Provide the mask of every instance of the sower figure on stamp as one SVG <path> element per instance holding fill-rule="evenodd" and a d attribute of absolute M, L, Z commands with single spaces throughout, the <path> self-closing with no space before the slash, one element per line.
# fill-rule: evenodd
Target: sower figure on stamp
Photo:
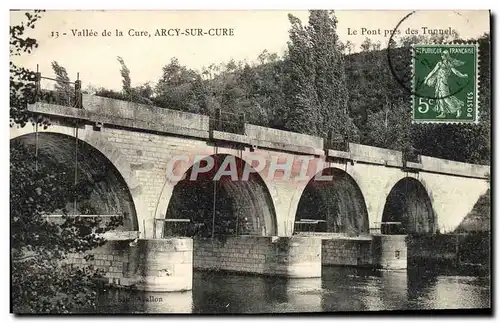
<path fill-rule="evenodd" d="M 454 96 L 450 94 L 448 82 L 451 73 L 452 73 L 461 78 L 467 78 L 468 74 L 463 74 L 454 68 L 463 65 L 464 62 L 451 57 L 448 51 L 445 50 L 441 57 L 441 61 L 438 62 L 432 71 L 428 74 L 424 80 L 424 84 L 430 87 L 434 87 L 436 99 L 435 111 L 440 113 L 437 117 L 442 118 L 446 117 L 446 114 L 451 113 L 456 113 L 456 118 L 460 117 L 465 103 Z"/>

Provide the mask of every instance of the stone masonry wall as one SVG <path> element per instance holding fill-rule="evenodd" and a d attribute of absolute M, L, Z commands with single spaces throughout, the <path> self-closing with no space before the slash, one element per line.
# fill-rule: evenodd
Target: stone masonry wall
<path fill-rule="evenodd" d="M 336 238 L 334 239 L 322 239 L 322 264 L 325 265 L 354 266 L 363 266 L 372 265 L 371 238 L 361 238 L 357 239 L 349 238 Z"/>
<path fill-rule="evenodd" d="M 125 241 L 108 241 L 105 245 L 92 250 L 84 254 L 80 253 L 73 253 L 68 256 L 67 262 L 72 264 L 86 266 L 91 265 L 98 269 L 105 271 L 104 277 L 108 278 L 108 282 L 117 285 L 122 285 L 129 286 L 130 277 L 128 277 L 129 257 L 129 242 L 124 240 Z M 86 261 L 84 257 L 88 254 L 93 255 L 95 259 Z"/>
<path fill-rule="evenodd" d="M 245 134 L 251 138 L 269 142 L 278 142 L 284 144 L 301 145 L 299 146 L 318 148 L 323 149 L 323 138 L 318 137 L 309 135 L 302 134 L 286 131 L 249 124 L 245 124 Z"/>
<path fill-rule="evenodd" d="M 369 237 L 359 237 L 353 238 L 345 237 L 323 238 L 322 243 L 322 265 L 353 266 L 366 266 L 389 269 L 407 269 L 407 249 L 405 240 L 406 236 L 400 235 L 373 235 Z"/>
<path fill-rule="evenodd" d="M 98 269 L 102 270 L 109 283 L 118 286 L 132 286 L 140 290 L 153 291 L 180 291 L 192 289 L 192 267 L 193 249 L 192 238 L 172 238 L 170 239 L 140 239 L 131 244 L 131 240 L 125 240 L 107 241 L 105 245 L 82 254 L 78 253 L 70 254 L 66 261 L 77 266 L 86 266 L 91 265 Z M 86 261 L 85 255 L 93 255 L 94 259 Z"/>
<path fill-rule="evenodd" d="M 194 268 L 202 270 L 217 270 L 268 275 L 274 275 L 290 277 L 321 277 L 321 240 L 316 238 L 292 237 L 228 236 L 222 237 L 199 239 L 194 240 Z"/>

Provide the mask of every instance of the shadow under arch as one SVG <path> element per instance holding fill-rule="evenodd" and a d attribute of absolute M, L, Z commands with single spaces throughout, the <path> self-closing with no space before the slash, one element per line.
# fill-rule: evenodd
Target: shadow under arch
<path fill-rule="evenodd" d="M 430 198 L 425 188 L 421 182 L 416 179 L 409 177 L 405 177 L 397 182 L 393 187 L 386 199 L 382 217 L 381 233 L 386 234 L 402 234 L 425 233 L 435 233 L 437 229 L 437 224 L 434 212 Z M 382 224 L 388 222 L 401 223 L 401 225 L 396 225 L 392 226 Z"/>
<path fill-rule="evenodd" d="M 29 133 L 18 136 L 10 140 L 10 149 L 16 149 L 16 145 L 21 145 L 25 147 L 28 154 L 25 159 L 26 166 L 34 168 L 35 160 L 41 163 L 48 160 L 52 164 L 61 165 L 61 169 L 54 169 L 54 173 L 69 169 L 72 171 L 67 177 L 68 183 L 74 183 L 74 174 L 75 164 L 77 167 L 77 181 L 88 183 L 91 191 L 89 200 L 77 201 L 76 213 L 81 214 L 114 215 L 125 215 L 124 222 L 119 229 L 127 231 L 138 231 L 138 225 L 136 209 L 129 187 L 118 170 L 108 158 L 96 148 L 86 142 L 69 135 L 53 132 L 38 132 L 38 141 L 36 133 Z M 74 207 L 68 207 L 70 213 L 75 213 Z M 38 157 L 35 157 L 37 147 L 38 145 Z M 73 201 L 68 201 L 68 205 L 73 205 Z"/>
<path fill-rule="evenodd" d="M 267 186 L 261 176 L 242 159 L 233 155 L 225 154 L 214 154 L 205 157 L 190 167 L 185 173 L 183 178 L 174 186 L 165 217 L 166 221 L 173 219 L 189 219 L 191 224 L 187 226 L 179 226 L 174 222 L 166 222 L 164 229 L 164 235 L 181 235 L 203 237 L 209 237 L 213 235 L 246 235 L 272 236 L 277 234 L 277 226 L 276 215 L 273 201 Z M 192 170 L 196 167 L 205 168 L 212 158 L 214 166 L 209 170 L 194 175 Z M 225 175 L 216 178 L 218 172 L 222 165 L 225 165 L 221 172 L 226 171 Z M 244 175 L 245 167 L 253 170 L 245 179 Z M 233 177 L 227 174 L 234 167 Z M 234 159 L 234 163 L 228 162 Z"/>
<path fill-rule="evenodd" d="M 336 168 L 326 168 L 317 174 L 309 181 L 301 195 L 298 205 L 295 219 L 296 223 L 293 233 L 308 231 L 336 233 L 352 236 L 365 235 L 369 234 L 369 220 L 365 200 L 360 188 L 354 179 L 346 171 Z M 321 180 L 319 176 L 323 177 L 330 176 L 330 180 Z M 319 221 L 316 225 L 313 223 Z"/>

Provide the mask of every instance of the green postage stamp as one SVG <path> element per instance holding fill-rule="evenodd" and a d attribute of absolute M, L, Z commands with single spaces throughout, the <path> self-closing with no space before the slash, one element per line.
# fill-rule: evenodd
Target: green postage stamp
<path fill-rule="evenodd" d="M 419 44 L 413 46 L 412 61 L 413 76 L 412 83 L 413 88 L 412 95 L 413 123 L 475 123 L 479 122 L 478 99 L 478 44 Z"/>

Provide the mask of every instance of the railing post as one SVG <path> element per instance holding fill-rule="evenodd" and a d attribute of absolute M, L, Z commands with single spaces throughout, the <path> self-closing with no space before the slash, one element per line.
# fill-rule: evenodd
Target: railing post
<path fill-rule="evenodd" d="M 243 114 L 240 117 L 240 134 L 245 134 L 245 128 L 246 118 L 245 113 L 241 113 Z"/>
<path fill-rule="evenodd" d="M 76 80 L 75 83 L 75 107 L 79 109 L 83 109 L 82 100 L 81 86 L 81 82 L 80 80 Z"/>
<path fill-rule="evenodd" d="M 325 142 L 325 149 L 331 149 L 335 147 L 332 147 L 333 136 L 333 132 L 332 129 L 329 129 L 327 133 L 327 136 Z"/>
<path fill-rule="evenodd" d="M 344 138 L 344 151 L 348 152 L 349 150 L 349 138 L 347 134 L 345 134 L 343 140 Z"/>
<path fill-rule="evenodd" d="M 222 127 L 221 113 L 221 109 L 219 108 L 218 107 L 215 111 L 215 130 L 216 130 L 220 131 Z"/>
<path fill-rule="evenodd" d="M 41 74 L 40 72 L 36 72 L 35 75 L 35 102 L 39 101 L 41 97 Z"/>

